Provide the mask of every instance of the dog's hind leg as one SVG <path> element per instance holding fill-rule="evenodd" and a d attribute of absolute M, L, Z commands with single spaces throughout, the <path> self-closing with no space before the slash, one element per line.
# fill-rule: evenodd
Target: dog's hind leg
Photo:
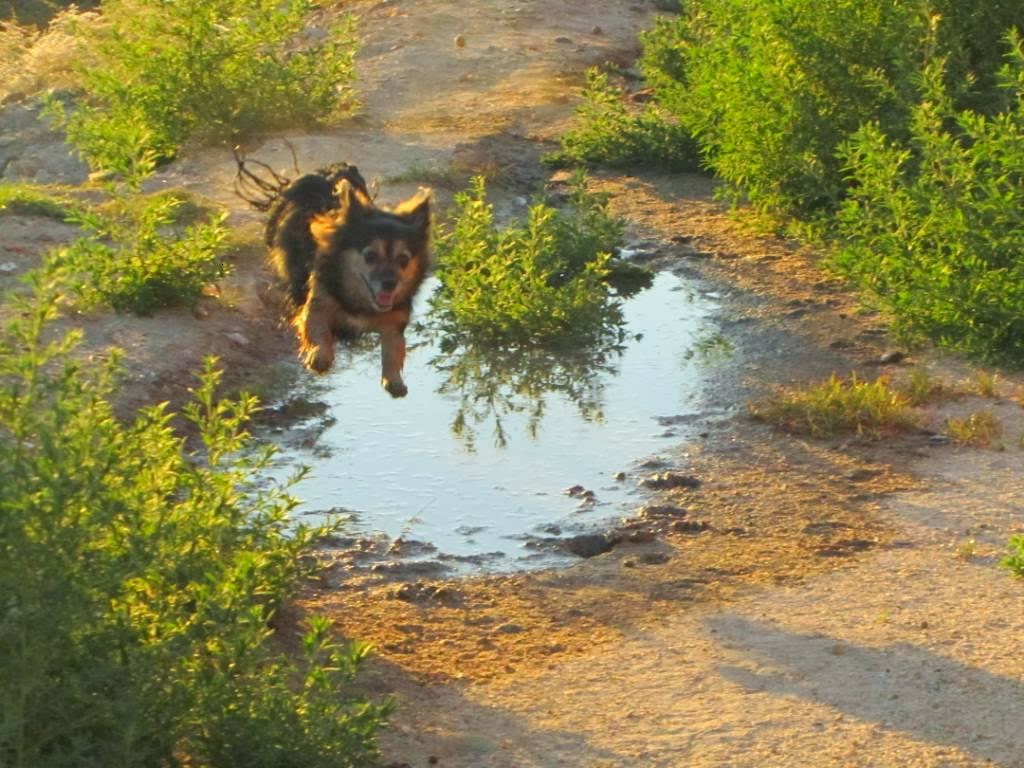
<path fill-rule="evenodd" d="M 323 294 L 314 278 L 311 282 L 308 297 L 293 321 L 299 340 L 299 352 L 305 366 L 318 373 L 325 373 L 334 363 L 336 338 L 333 331 L 334 319 L 338 312 L 337 303 L 332 297 Z"/>
<path fill-rule="evenodd" d="M 404 336 L 404 325 L 400 326 L 385 326 L 381 330 L 382 385 L 391 396 L 397 398 L 404 397 L 408 391 L 402 378 L 406 349 L 406 344 Z"/>

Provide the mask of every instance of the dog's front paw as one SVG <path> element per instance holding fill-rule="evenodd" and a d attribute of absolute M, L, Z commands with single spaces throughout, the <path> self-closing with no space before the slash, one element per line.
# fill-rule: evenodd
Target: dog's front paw
<path fill-rule="evenodd" d="M 303 362 L 307 368 L 319 374 L 324 374 L 332 367 L 334 359 L 333 351 L 322 347 L 311 347 L 304 353 Z"/>
<path fill-rule="evenodd" d="M 381 381 L 383 388 L 394 398 L 401 398 L 406 396 L 408 392 L 407 387 L 401 379 L 391 380 L 385 377 Z"/>

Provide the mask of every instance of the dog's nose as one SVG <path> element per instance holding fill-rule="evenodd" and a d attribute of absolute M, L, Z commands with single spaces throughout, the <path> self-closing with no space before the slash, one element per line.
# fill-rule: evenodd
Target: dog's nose
<path fill-rule="evenodd" d="M 385 291 L 389 292 L 394 291 L 397 286 L 397 280 L 392 278 L 388 278 L 381 281 L 381 288 Z"/>

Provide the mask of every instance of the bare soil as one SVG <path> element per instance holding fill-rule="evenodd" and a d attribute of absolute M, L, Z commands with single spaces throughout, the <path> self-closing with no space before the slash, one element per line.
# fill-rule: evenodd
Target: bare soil
<path fill-rule="evenodd" d="M 661 268 L 681 271 L 712 286 L 722 297 L 720 324 L 735 353 L 713 375 L 700 439 L 678 446 L 674 470 L 699 479 L 699 487 L 661 491 L 660 505 L 620 524 L 613 550 L 562 570 L 431 582 L 352 569 L 343 553 L 301 607 L 332 616 L 340 632 L 377 646 L 362 683 L 372 693 L 394 695 L 399 706 L 381 741 L 386 765 L 476 768 L 674 766 L 1024 766 L 1024 586 L 998 565 L 1010 535 L 1024 531 L 1023 378 L 999 371 L 995 396 L 976 393 L 970 368 L 953 357 L 900 348 L 888 338 L 884 319 L 859 307 L 855 298 L 818 268 L 816 254 L 755 232 L 715 202 L 713 181 L 699 176 L 603 173 L 593 177 Z M 652 23 L 653 3 L 613 1 L 385 0 L 358 4 L 364 39 L 359 65 L 364 107 L 359 117 L 320 135 L 289 135 L 302 170 L 345 159 L 379 182 L 382 201 L 397 200 L 430 183 L 443 206 L 473 173 L 488 173 L 511 199 L 533 191 L 550 175 L 538 159 L 568 123 L 585 68 L 609 60 L 628 67 L 638 52 L 637 32 Z M 195 149 L 153 181 L 153 188 L 183 186 L 228 207 L 241 240 L 234 276 L 193 313 L 166 313 L 145 319 L 101 313 L 78 318 L 95 353 L 115 344 L 127 350 L 130 401 L 182 400 L 203 355 L 221 355 L 234 382 L 255 385 L 296 375 L 291 338 L 274 313 L 258 239 L 261 220 L 230 193 L 234 164 L 225 148 Z M 832 373 L 906 378 L 917 367 L 962 392 L 928 406 L 925 428 L 912 434 L 820 440 L 785 435 L 749 418 L 744 404 L 777 386 L 818 380 Z M 0 218 L 1 282 L 15 279 L 41 248 L 72 236 L 64 227 Z M 939 437 L 946 417 L 990 409 L 1005 426 L 1002 441 L 985 448 L 959 446 Z M 281 136 L 250 146 L 250 154 L 287 170 L 293 161 Z"/>

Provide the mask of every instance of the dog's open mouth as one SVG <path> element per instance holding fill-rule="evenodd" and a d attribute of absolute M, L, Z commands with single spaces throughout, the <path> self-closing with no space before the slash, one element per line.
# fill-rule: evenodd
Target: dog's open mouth
<path fill-rule="evenodd" d="M 378 308 L 385 310 L 391 309 L 394 303 L 395 297 L 395 292 L 383 290 L 376 293 L 374 297 L 374 301 Z"/>

